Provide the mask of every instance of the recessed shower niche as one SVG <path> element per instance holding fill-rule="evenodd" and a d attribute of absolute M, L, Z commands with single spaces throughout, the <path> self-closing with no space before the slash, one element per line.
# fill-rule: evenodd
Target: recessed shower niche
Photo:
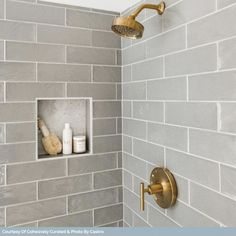
<path fill-rule="evenodd" d="M 86 152 L 80 153 L 74 153 L 66 155 L 61 152 L 56 155 L 50 155 L 46 152 L 42 141 L 43 135 L 41 130 L 38 125 L 40 123 L 36 121 L 37 137 L 37 149 L 36 147 L 38 159 L 47 158 L 69 157 L 74 156 L 83 155 L 92 153 L 92 98 L 46 98 L 40 99 L 38 98 L 36 102 L 37 104 L 37 121 L 42 120 L 45 124 L 50 133 L 56 135 L 62 144 L 62 136 L 64 127 L 66 123 L 69 123 L 72 130 L 73 136 L 86 136 Z"/>

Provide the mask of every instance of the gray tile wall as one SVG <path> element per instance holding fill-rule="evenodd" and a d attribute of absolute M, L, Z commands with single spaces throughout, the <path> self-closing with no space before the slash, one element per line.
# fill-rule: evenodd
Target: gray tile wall
<path fill-rule="evenodd" d="M 0 226 L 12 226 L 16 225 L 29 226 L 95 226 L 106 225 L 121 226 L 123 218 L 122 204 L 121 135 L 121 77 L 120 54 L 121 40 L 112 33 L 110 29 L 111 22 L 116 13 L 52 4 L 42 2 L 1 0 L 0 5 L 0 154 Z M 37 160 L 36 153 L 36 131 L 35 127 L 36 115 L 35 97 L 79 97 L 93 97 L 94 112 L 93 116 L 94 136 L 94 155 L 59 159 Z M 4 12 L 3 4 L 7 4 Z"/>
<path fill-rule="evenodd" d="M 123 127 L 122 136 L 123 149 L 124 226 L 187 227 L 197 227 L 236 226 L 235 214 L 236 210 L 236 117 L 236 40 L 236 30 L 234 22 L 236 21 L 236 5 L 234 0 L 210 0 L 206 1 L 184 0 L 166 0 L 167 8 L 163 16 L 158 16 L 149 10 L 144 11 L 139 19 L 145 26 L 144 38 L 140 40 L 133 40 L 122 39 L 122 68 L 123 98 L 122 105 Z M 150 172 L 154 166 L 164 166 L 170 169 L 175 175 L 179 191 L 177 203 L 174 207 L 167 210 L 160 209 L 151 196 L 146 196 L 146 209 L 143 213 L 139 209 L 139 185 L 141 181 L 148 184 Z M 130 9 L 121 14 L 127 14 Z M 141 2 L 151 2 L 147 0 Z"/>

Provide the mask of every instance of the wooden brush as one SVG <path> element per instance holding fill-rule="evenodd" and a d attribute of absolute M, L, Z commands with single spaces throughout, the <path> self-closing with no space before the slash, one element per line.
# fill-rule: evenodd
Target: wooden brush
<path fill-rule="evenodd" d="M 56 155 L 62 151 L 62 144 L 58 137 L 54 134 L 49 132 L 49 131 L 44 122 L 42 119 L 38 118 L 38 126 L 42 133 L 43 134 L 42 143 L 45 150 L 49 155 Z"/>

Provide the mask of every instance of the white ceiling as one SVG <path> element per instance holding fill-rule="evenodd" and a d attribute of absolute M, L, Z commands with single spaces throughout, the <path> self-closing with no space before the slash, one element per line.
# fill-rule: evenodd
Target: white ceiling
<path fill-rule="evenodd" d="M 140 1 L 141 0 L 43 0 L 45 1 L 57 3 L 72 5 L 77 6 L 92 8 L 104 10 L 119 12 L 121 12 L 125 10 L 130 7 L 136 3 Z"/>

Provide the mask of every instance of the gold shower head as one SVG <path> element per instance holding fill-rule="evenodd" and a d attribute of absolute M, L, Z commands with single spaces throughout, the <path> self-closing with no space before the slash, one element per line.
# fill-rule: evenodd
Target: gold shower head
<path fill-rule="evenodd" d="M 156 10 L 159 15 L 162 15 L 164 12 L 165 8 L 165 4 L 166 3 L 162 2 L 161 3 L 157 5 L 153 4 L 143 4 L 139 7 L 130 15 L 126 17 L 117 17 L 113 20 L 112 27 L 111 27 L 113 31 L 114 32 L 119 35 L 123 37 L 134 39 L 138 39 L 142 37 L 144 29 L 144 27 L 142 24 L 135 20 L 135 19 L 140 12 L 145 8 L 152 9 Z"/>

